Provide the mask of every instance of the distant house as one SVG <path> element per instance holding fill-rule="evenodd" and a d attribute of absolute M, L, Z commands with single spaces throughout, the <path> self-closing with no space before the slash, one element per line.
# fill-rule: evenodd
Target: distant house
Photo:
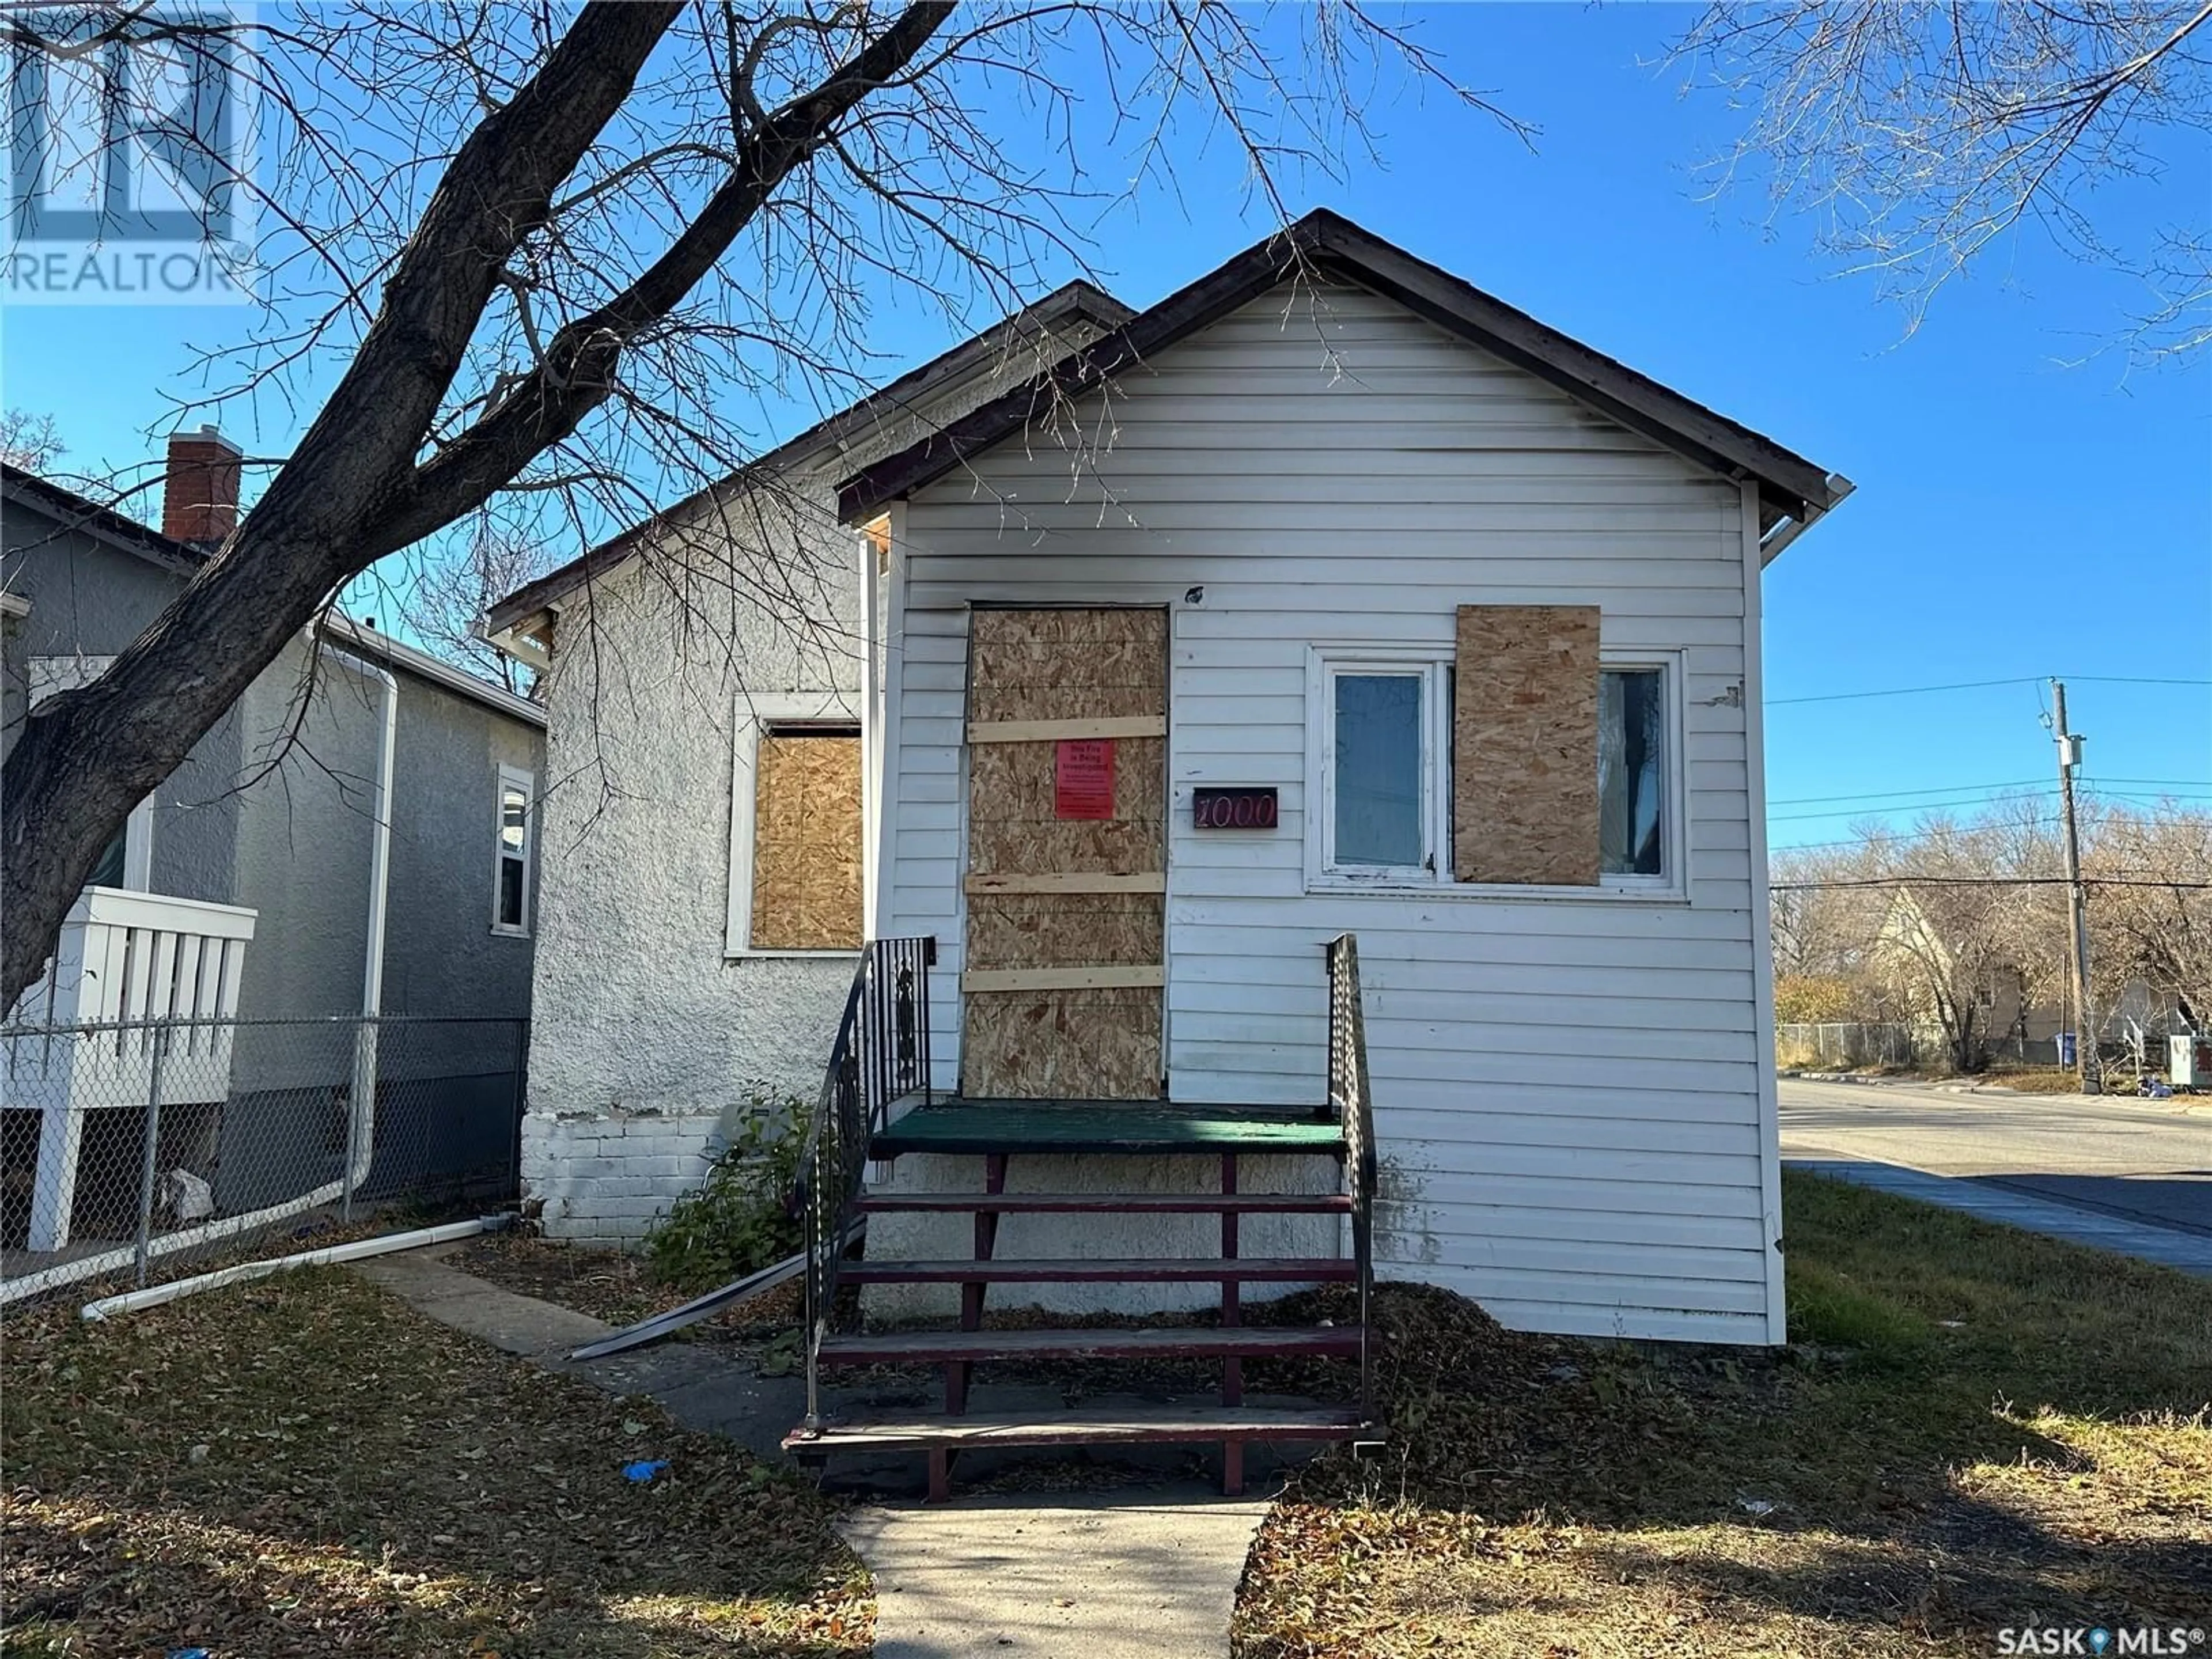
<path fill-rule="evenodd" d="M 10 1024 L 40 1027 L 179 1016 L 235 1019 L 210 1054 L 180 1038 L 164 1080 L 161 1163 L 207 1182 L 220 1216 L 244 1214 L 318 1188 L 325 1166 L 349 1151 L 325 1146 L 324 1120 L 369 1079 L 385 1110 L 377 1158 L 422 1157 L 462 1123 L 503 1165 L 519 1081 L 519 1031 L 530 1010 L 544 717 L 540 708 L 373 629 L 335 617 L 291 642 L 117 836 L 63 929 L 48 973 L 11 1011 Z M 88 683 L 153 622 L 238 520 L 239 452 L 210 428 L 171 439 L 160 532 L 54 482 L 9 466 L 0 477 L 0 757 L 46 701 Z M 9 1239 L 46 1250 L 104 1227 L 118 1182 L 94 1177 L 139 1133 L 147 1060 L 143 1034 L 101 1073 L 88 1044 L 10 1039 L 3 1097 Z M 362 1048 L 343 1016 L 428 1016 Z M 397 1112 L 413 1113 L 416 1128 L 403 1137 Z"/>
<path fill-rule="evenodd" d="M 2074 1030 L 2058 906 L 2024 914 L 2021 888 L 1922 884 L 1899 889 L 1891 901 L 1876 938 L 1873 958 L 1887 990 L 1914 1032 L 1916 1048 L 1943 1053 L 1960 1069 L 1976 1070 L 1994 1058 L 2040 1064 L 2062 1063 L 2061 1034 Z M 2166 1036 L 2194 1029 L 2175 995 L 2132 972 L 2121 980 L 2109 1006 L 2094 1008 L 2100 1043 L 2130 1048 L 2140 1040 L 2145 1062 L 2161 1065 Z M 2039 971 L 2029 970 L 2030 941 L 2040 948 Z"/>
<path fill-rule="evenodd" d="M 698 1174 L 716 1114 L 754 1079 L 813 1095 L 863 940 L 933 940 L 925 997 L 936 1091 L 873 1142 L 866 1295 L 882 1315 L 943 1311 L 954 1290 L 1066 1310 L 1214 1305 L 1218 1263 L 1188 1261 L 1222 1243 L 1213 1209 L 1259 1206 L 1225 1184 L 1242 1146 L 1249 1188 L 1291 1214 L 1249 1223 L 1243 1245 L 1282 1279 L 1335 1251 L 1350 954 L 1325 945 L 1357 933 L 1382 1187 L 1374 1198 L 1376 1270 L 1454 1287 L 1523 1328 L 1759 1343 L 1784 1338 L 1759 714 L 1760 569 L 1849 492 L 1844 480 L 1333 215 L 1318 213 L 1139 313 L 1091 293 L 1058 295 L 493 609 L 494 640 L 548 672 L 551 766 L 601 784 L 551 801 L 525 1170 L 550 1232 L 631 1238 Z M 769 619 L 790 567 L 815 586 L 821 649 L 802 649 Z M 797 495 L 807 509 L 764 540 L 758 502 Z M 1018 1263 L 966 1267 L 972 1230 Z"/>

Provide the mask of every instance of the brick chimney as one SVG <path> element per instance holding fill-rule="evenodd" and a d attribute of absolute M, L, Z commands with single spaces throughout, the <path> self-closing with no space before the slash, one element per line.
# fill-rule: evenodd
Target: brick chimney
<path fill-rule="evenodd" d="M 238 520 L 242 452 L 210 424 L 197 430 L 172 433 L 167 444 L 161 532 L 170 539 L 210 547 L 222 541 L 235 529 Z"/>

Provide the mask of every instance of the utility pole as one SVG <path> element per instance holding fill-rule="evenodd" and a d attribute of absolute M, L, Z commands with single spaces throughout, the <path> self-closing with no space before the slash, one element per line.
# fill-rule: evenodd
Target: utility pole
<path fill-rule="evenodd" d="M 2073 773 L 2081 763 L 2082 738 L 2069 730 L 2063 683 L 2054 678 L 2052 727 L 2057 744 L 2062 805 L 2062 829 L 2069 923 L 2069 959 L 2074 1011 L 2075 1071 L 2081 1093 L 2101 1094 L 2101 1077 L 2089 1006 L 2089 964 L 2084 889 L 2081 879 Z"/>

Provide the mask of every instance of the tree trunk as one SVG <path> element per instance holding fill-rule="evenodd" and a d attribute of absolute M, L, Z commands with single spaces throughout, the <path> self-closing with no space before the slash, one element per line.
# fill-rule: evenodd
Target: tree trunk
<path fill-rule="evenodd" d="M 149 629 L 94 684 L 43 702 L 29 719 L 0 776 L 0 1006 L 9 1008 L 40 971 L 70 905 L 136 803 L 158 786 L 344 580 L 414 537 L 393 539 L 394 528 L 418 517 L 417 453 L 507 258 L 526 234 L 544 222 L 553 192 L 629 94 L 650 52 L 678 13 L 673 3 L 586 5 L 514 100 L 485 118 L 456 154 L 385 291 L 379 314 L 330 400 L 246 520 Z M 501 484 L 531 459 L 517 456 Z"/>

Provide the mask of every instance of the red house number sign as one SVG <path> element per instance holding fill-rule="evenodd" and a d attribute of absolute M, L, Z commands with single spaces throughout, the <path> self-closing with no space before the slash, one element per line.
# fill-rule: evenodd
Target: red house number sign
<path fill-rule="evenodd" d="M 1061 740 L 1056 744 L 1054 815 L 1059 819 L 1107 820 L 1114 817 L 1115 742 L 1111 739 Z"/>
<path fill-rule="evenodd" d="M 1200 830 L 1272 830 L 1278 826 L 1277 789 L 1273 787 L 1202 787 L 1194 790 L 1194 826 Z"/>

